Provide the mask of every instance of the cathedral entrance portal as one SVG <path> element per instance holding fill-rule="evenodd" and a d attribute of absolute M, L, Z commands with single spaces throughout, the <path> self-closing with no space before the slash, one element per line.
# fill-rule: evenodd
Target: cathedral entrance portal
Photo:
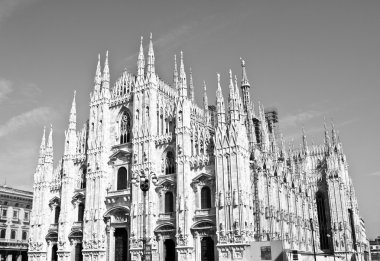
<path fill-rule="evenodd" d="M 201 241 L 201 261 L 214 261 L 214 243 L 211 237 L 203 237 Z"/>
<path fill-rule="evenodd" d="M 175 242 L 171 239 L 166 239 L 164 242 L 164 248 L 165 250 L 164 255 L 165 257 L 164 261 L 174 261 L 175 259 Z"/>
<path fill-rule="evenodd" d="M 127 232 L 125 228 L 116 228 L 115 231 L 115 261 L 126 261 L 128 257 L 128 237 Z"/>

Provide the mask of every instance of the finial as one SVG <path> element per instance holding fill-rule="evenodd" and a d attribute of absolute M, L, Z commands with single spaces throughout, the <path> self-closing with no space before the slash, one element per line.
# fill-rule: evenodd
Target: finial
<path fill-rule="evenodd" d="M 101 71 L 100 52 L 98 55 L 98 61 L 96 71 L 95 77 L 94 81 L 96 85 L 99 85 L 101 82 Z"/>
<path fill-rule="evenodd" d="M 140 39 L 140 48 L 138 56 L 137 65 L 137 75 L 140 80 L 144 77 L 144 71 L 145 63 L 144 58 L 143 41 L 143 36 L 141 36 Z"/>
<path fill-rule="evenodd" d="M 44 149 L 46 145 L 46 141 L 45 137 L 46 133 L 46 126 L 44 126 L 43 130 L 43 134 L 40 147 L 40 150 L 43 150 Z"/>
<path fill-rule="evenodd" d="M 48 141 L 47 147 L 52 147 L 53 143 L 52 142 L 53 126 L 54 125 L 50 124 L 50 131 Z"/>
<path fill-rule="evenodd" d="M 152 33 L 150 33 L 150 37 L 148 53 L 147 71 L 147 75 L 149 79 L 151 77 L 149 76 L 155 75 L 155 64 L 154 66 L 155 60 L 153 46 L 152 37 Z"/>

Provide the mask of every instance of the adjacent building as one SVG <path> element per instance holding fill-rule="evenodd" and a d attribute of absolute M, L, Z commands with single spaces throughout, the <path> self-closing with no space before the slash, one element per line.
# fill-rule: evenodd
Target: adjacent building
<path fill-rule="evenodd" d="M 371 259 L 373 261 L 380 261 L 380 237 L 379 235 L 376 239 L 372 240 L 369 241 L 370 245 Z"/>
<path fill-rule="evenodd" d="M 337 259 L 364 260 L 364 250 L 367 243 L 365 232 L 361 228 L 359 209 L 352 180 L 349 175 L 347 160 L 336 130 L 325 126 L 324 141 L 321 145 L 309 145 L 304 131 L 301 136 L 301 146 L 286 146 L 280 131 L 280 120 L 277 110 L 264 110 L 264 106 L 251 98 L 251 85 L 248 79 L 245 61 L 241 60 L 240 80 L 229 71 L 227 82 L 222 82 L 218 73 L 215 80 L 216 102 L 212 105 L 208 98 L 206 83 L 195 87 L 191 70 L 186 73 L 184 58 L 181 51 L 178 70 L 176 55 L 174 61 L 173 83 L 167 83 L 157 76 L 152 38 L 146 55 L 141 38 L 136 74 L 126 70 L 111 84 L 107 52 L 103 68 L 99 56 L 90 101 L 89 120 L 79 129 L 76 117 L 77 103 L 81 107 L 87 106 L 85 102 L 73 100 L 65 136 L 63 157 L 57 163 L 53 163 L 53 132 L 51 128 L 46 142 L 44 129 L 34 181 L 34 200 L 31 222 L 29 257 L 32 261 L 82 261 L 106 261 L 142 260 L 147 251 L 147 259 L 159 261 L 188 260 L 200 261 L 255 260 L 261 255 L 261 260 L 283 260 L 288 259 L 313 260 L 314 251 L 318 260 L 333 260 L 333 254 Z M 195 102 L 194 92 L 203 92 L 203 101 L 200 105 Z M 224 97 L 222 89 L 228 92 L 228 99 Z"/>
<path fill-rule="evenodd" d="M 0 261 L 27 261 L 27 256 L 30 221 L 30 214 L 32 209 L 33 193 L 28 191 L 21 190 L 2 185 L 4 186 L 0 186 Z"/>

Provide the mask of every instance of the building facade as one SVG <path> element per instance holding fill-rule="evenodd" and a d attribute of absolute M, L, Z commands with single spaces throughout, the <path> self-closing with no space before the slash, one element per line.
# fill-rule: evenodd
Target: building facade
<path fill-rule="evenodd" d="M 30 215 L 32 208 L 33 194 L 32 192 L 16 189 L 4 185 L 0 187 L 0 261 L 27 261 L 27 256 L 30 221 Z"/>
<path fill-rule="evenodd" d="M 379 236 L 373 240 L 371 240 L 369 241 L 370 245 L 370 249 L 371 259 L 373 261 L 380 261 L 380 236 Z"/>
<path fill-rule="evenodd" d="M 300 148 L 290 145 L 287 149 L 280 134 L 277 110 L 265 112 L 263 105 L 253 102 L 250 96 L 250 84 L 247 76 L 245 62 L 241 60 L 242 69 L 240 81 L 229 72 L 229 83 L 222 83 L 217 75 L 216 104 L 209 104 L 205 82 L 202 87 L 194 87 L 191 71 L 186 74 L 182 51 L 179 60 L 179 70 L 175 56 L 173 83 L 167 84 L 156 75 L 152 38 L 146 55 L 141 39 L 136 75 L 125 70 L 111 87 L 107 53 L 103 69 L 99 57 L 90 102 L 89 120 L 81 129 L 77 129 L 75 93 L 70 113 L 68 129 L 65 133 L 65 145 L 63 158 L 54 167 L 52 129 L 46 143 L 44 130 L 34 182 L 34 199 L 29 247 L 29 256 L 32 261 L 65 261 L 70 260 L 103 261 L 142 260 L 144 239 L 151 248 L 152 260 L 245 260 L 245 254 L 255 242 L 281 240 L 284 250 L 284 257 L 290 257 L 291 250 L 296 250 L 306 258 L 311 258 L 314 248 L 317 256 L 336 256 L 364 261 L 362 247 L 367 238 L 360 228 L 360 217 L 354 189 L 341 143 L 334 128 L 325 131 L 323 145 L 309 146 L 304 132 Z M 203 91 L 203 105 L 197 105 L 194 100 L 194 91 Z M 229 90 L 228 100 L 223 97 L 222 85 Z M 145 194 L 140 188 L 141 183 L 151 186 Z"/>

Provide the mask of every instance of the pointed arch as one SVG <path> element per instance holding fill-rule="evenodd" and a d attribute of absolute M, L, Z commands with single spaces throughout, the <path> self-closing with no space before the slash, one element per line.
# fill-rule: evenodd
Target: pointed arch
<path fill-rule="evenodd" d="M 123 190 L 127 189 L 128 185 L 128 173 L 125 167 L 121 167 L 118 169 L 117 176 L 117 190 Z"/>
<path fill-rule="evenodd" d="M 166 153 L 164 160 L 165 173 L 166 175 L 175 174 L 176 165 L 175 161 L 174 152 L 172 150 L 168 150 Z"/>
<path fill-rule="evenodd" d="M 173 193 L 170 191 L 169 191 L 165 193 L 165 213 L 169 213 L 174 212 L 174 200 Z"/>
<path fill-rule="evenodd" d="M 119 124 L 120 131 L 120 135 L 119 140 L 120 144 L 123 144 L 131 142 L 132 138 L 132 118 L 130 113 L 128 109 L 124 108 L 123 108 L 121 112 Z"/>
<path fill-rule="evenodd" d="M 201 209 L 207 209 L 212 207 L 211 204 L 211 190 L 208 186 L 204 186 L 201 190 Z"/>

